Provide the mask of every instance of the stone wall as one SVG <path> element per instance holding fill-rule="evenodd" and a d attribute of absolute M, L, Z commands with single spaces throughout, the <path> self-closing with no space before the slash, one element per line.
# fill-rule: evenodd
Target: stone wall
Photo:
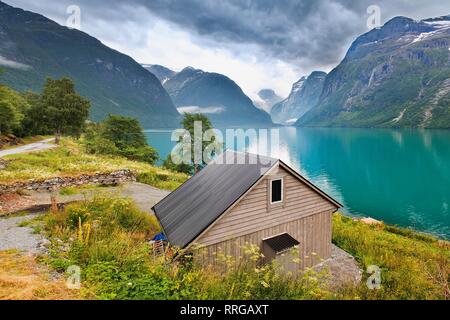
<path fill-rule="evenodd" d="M 82 175 L 75 177 L 61 177 L 53 178 L 41 181 L 36 180 L 32 180 L 25 182 L 20 182 L 8 185 L 4 185 L 0 184 L 0 193 L 10 193 L 22 190 L 45 191 L 54 191 L 63 188 L 87 185 L 117 185 L 125 182 L 136 181 L 136 175 L 130 170 L 122 170 L 117 172 L 107 173 L 98 173 L 91 175 Z"/>

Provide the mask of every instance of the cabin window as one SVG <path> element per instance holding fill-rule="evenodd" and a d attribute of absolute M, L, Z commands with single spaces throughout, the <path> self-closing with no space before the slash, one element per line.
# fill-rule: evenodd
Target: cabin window
<path fill-rule="evenodd" d="M 283 179 L 277 179 L 271 181 L 271 204 L 274 204 L 283 202 Z"/>

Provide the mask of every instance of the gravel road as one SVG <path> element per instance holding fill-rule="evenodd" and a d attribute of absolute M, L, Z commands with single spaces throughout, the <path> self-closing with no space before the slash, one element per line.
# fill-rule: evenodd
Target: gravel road
<path fill-rule="evenodd" d="M 33 234 L 32 228 L 26 227 L 18 227 L 22 222 L 30 220 L 36 217 L 36 215 L 28 215 L 26 216 L 0 218 L 0 251 L 9 250 L 19 250 L 34 254 L 42 253 L 45 249 L 44 245 L 49 242 L 37 234 Z"/>
<path fill-rule="evenodd" d="M 4 157 L 4 156 L 22 153 L 26 153 L 30 152 L 41 151 L 51 149 L 56 147 L 56 145 L 49 142 L 51 142 L 55 140 L 52 138 L 50 139 L 43 140 L 39 142 L 33 143 L 18 147 L 1 151 L 0 152 L 0 158 Z"/>

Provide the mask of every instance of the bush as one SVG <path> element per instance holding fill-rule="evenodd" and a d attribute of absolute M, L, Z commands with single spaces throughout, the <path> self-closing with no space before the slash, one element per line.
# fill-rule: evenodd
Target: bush
<path fill-rule="evenodd" d="M 71 206 L 66 209 L 66 210 L 67 217 L 66 224 L 73 229 L 79 228 L 78 227 L 80 220 L 82 224 L 86 223 L 90 215 L 88 208 L 87 208 L 80 206 Z"/>
<path fill-rule="evenodd" d="M 138 232 L 147 235 L 154 233 L 160 229 L 155 219 L 147 214 L 140 211 L 136 208 L 131 200 L 127 199 L 116 199 L 112 200 L 107 198 L 97 197 L 93 201 L 83 202 L 79 204 L 74 204 L 66 208 L 65 212 L 67 217 L 65 225 L 74 228 L 78 228 L 79 218 L 83 224 L 88 223 L 94 224 L 103 232 L 111 233 L 118 229 L 125 232 Z"/>
<path fill-rule="evenodd" d="M 132 147 L 127 147 L 119 151 L 118 153 L 124 157 L 131 160 L 143 162 L 151 164 L 153 164 L 159 159 L 158 154 L 156 150 L 149 146 L 143 146 L 138 148 Z"/>
<path fill-rule="evenodd" d="M 85 139 L 85 143 L 86 151 L 91 154 L 115 155 L 119 155 L 119 150 L 112 141 L 106 139 L 99 136 L 95 136 L 92 140 Z"/>
<path fill-rule="evenodd" d="M 159 158 L 157 151 L 148 145 L 142 128 L 138 121 L 132 118 L 114 115 L 110 115 L 105 121 L 99 124 L 91 124 L 86 128 L 85 133 L 84 144 L 87 152 L 92 154 L 119 155 L 131 160 L 154 164 Z"/>
<path fill-rule="evenodd" d="M 0 135 L 4 135 L 19 132 L 21 127 L 21 122 L 23 119 L 25 110 L 29 107 L 26 101 L 20 94 L 9 88 L 2 85 L 0 85 Z"/>
<path fill-rule="evenodd" d="M 185 175 L 180 173 L 168 172 L 149 171 L 143 172 L 138 173 L 137 177 L 137 181 L 141 183 L 147 184 L 165 190 L 173 190 L 177 189 L 180 185 L 186 181 L 188 177 Z"/>
<path fill-rule="evenodd" d="M 192 165 L 181 163 L 183 164 L 175 164 L 172 160 L 171 155 L 169 155 L 167 159 L 164 161 L 163 165 L 165 168 L 174 172 L 178 172 L 183 173 L 190 175 L 194 170 Z"/>

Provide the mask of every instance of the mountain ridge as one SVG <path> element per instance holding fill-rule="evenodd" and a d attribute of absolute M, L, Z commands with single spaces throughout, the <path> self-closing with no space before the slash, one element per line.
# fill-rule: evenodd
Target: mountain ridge
<path fill-rule="evenodd" d="M 289 96 L 284 100 L 273 106 L 271 113 L 272 118 L 275 123 L 289 125 L 293 124 L 307 112 L 313 108 L 318 102 L 322 92 L 324 82 L 327 75 L 325 72 L 319 71 L 313 71 L 308 77 L 304 76 L 294 84 Z"/>
<path fill-rule="evenodd" d="M 165 82 L 164 87 L 167 91 L 180 112 L 201 112 L 208 116 L 215 125 L 273 125 L 269 114 L 257 108 L 253 102 L 233 80 L 222 74 L 212 72 L 208 72 L 191 67 L 186 67 Z"/>
<path fill-rule="evenodd" d="M 134 117 L 139 119 L 144 127 L 170 127 L 178 124 L 180 116 L 170 98 L 158 79 L 130 57 L 106 46 L 102 42 L 82 31 L 65 27 L 41 15 L 12 6 L 0 1 L 0 63 L 5 72 L 0 75 L 0 81 L 19 91 L 31 90 L 37 92 L 41 91 L 47 77 L 60 78 L 66 76 L 73 79 L 79 93 L 89 99 L 92 104 L 90 119 L 96 121 L 101 120 L 109 114 L 115 113 Z"/>
<path fill-rule="evenodd" d="M 345 127 L 409 127 L 432 128 L 450 128 L 450 16 L 442 16 L 418 21 L 405 17 L 395 17 L 380 28 L 374 29 L 358 37 L 352 44 L 345 57 L 339 65 L 330 72 L 325 81 L 324 88 L 318 104 L 297 121 L 296 126 Z"/>
<path fill-rule="evenodd" d="M 150 71 L 153 75 L 157 77 L 161 84 L 164 85 L 164 83 L 176 74 L 176 72 L 172 70 L 161 65 L 152 64 L 142 64 L 142 65 L 146 70 Z"/>

